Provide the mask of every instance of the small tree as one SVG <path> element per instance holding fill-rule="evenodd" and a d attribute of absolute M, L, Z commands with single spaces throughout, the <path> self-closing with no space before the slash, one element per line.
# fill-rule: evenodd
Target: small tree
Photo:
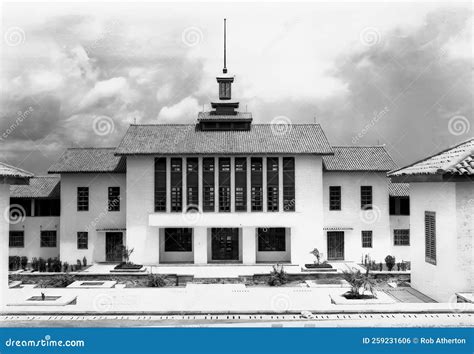
<path fill-rule="evenodd" d="M 314 262 L 314 264 L 320 264 L 320 256 L 321 258 L 319 250 L 316 248 L 315 248 L 309 253 L 311 254 L 316 258 Z"/>
<path fill-rule="evenodd" d="M 121 249 L 122 257 L 125 263 L 127 264 L 131 264 L 130 259 L 130 257 L 134 250 L 134 248 L 132 248 L 130 249 L 125 246 L 122 246 Z"/>
<path fill-rule="evenodd" d="M 376 283 L 369 273 L 369 269 L 367 269 L 365 274 L 361 273 L 361 271 L 357 269 L 353 268 L 352 270 L 348 271 L 343 271 L 342 275 L 344 279 L 348 282 L 351 287 L 348 293 L 351 297 L 358 298 L 362 297 L 367 290 L 371 295 L 375 296 L 376 290 L 375 292 L 375 287 Z"/>
<path fill-rule="evenodd" d="M 395 257 L 388 255 L 387 257 L 386 255 L 385 261 L 387 268 L 389 271 L 393 271 L 392 270 L 395 265 L 396 261 Z"/>

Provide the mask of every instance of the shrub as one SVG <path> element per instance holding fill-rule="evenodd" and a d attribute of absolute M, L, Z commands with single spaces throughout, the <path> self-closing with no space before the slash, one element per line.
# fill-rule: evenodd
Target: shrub
<path fill-rule="evenodd" d="M 47 272 L 51 272 L 53 271 L 53 267 L 52 266 L 53 260 L 52 258 L 48 258 L 46 262 L 46 266 Z"/>
<path fill-rule="evenodd" d="M 148 276 L 147 282 L 148 286 L 149 287 L 162 287 L 166 286 L 167 283 L 163 275 L 150 273 Z"/>
<path fill-rule="evenodd" d="M 288 275 L 284 269 L 283 265 L 276 264 L 278 265 L 274 265 L 269 277 L 268 282 L 269 286 L 280 286 L 288 282 Z"/>
<path fill-rule="evenodd" d="M 76 265 L 77 265 L 76 270 L 80 270 L 82 268 L 82 264 L 80 260 L 78 259 L 77 258 Z"/>
<path fill-rule="evenodd" d="M 389 255 L 385 257 L 385 263 L 389 271 L 393 271 L 392 270 L 396 262 L 395 257 Z"/>
<path fill-rule="evenodd" d="M 87 265 L 87 258 L 84 256 L 82 260 L 83 266 L 86 267 Z"/>
<path fill-rule="evenodd" d="M 40 284 L 42 286 L 41 287 L 62 288 L 66 287 L 74 282 L 74 276 L 73 276 L 69 274 L 64 274 L 62 275 L 54 276 L 50 279 L 46 280 Z"/>
<path fill-rule="evenodd" d="M 46 272 L 46 261 L 42 258 L 40 256 L 39 261 L 39 265 L 38 267 L 40 272 Z"/>
<path fill-rule="evenodd" d="M 20 269 L 21 263 L 21 258 L 18 256 L 9 256 L 9 269 L 10 271 L 14 271 Z"/>
<path fill-rule="evenodd" d="M 39 271 L 39 260 L 35 257 L 33 257 L 31 262 L 31 266 L 34 271 Z"/>
<path fill-rule="evenodd" d="M 63 272 L 68 272 L 69 270 L 69 266 L 68 262 L 64 262 L 63 265 Z"/>
<path fill-rule="evenodd" d="M 362 298 L 365 291 L 370 291 L 371 295 L 375 296 L 375 286 L 376 284 L 374 279 L 370 276 L 368 268 L 365 274 L 361 273 L 361 271 L 357 269 L 354 269 L 350 271 L 343 271 L 342 275 L 344 279 L 348 282 L 351 288 L 347 294 L 352 298 Z"/>
<path fill-rule="evenodd" d="M 379 271 L 382 271 L 383 269 L 383 264 L 381 261 L 379 264 Z"/>
<path fill-rule="evenodd" d="M 62 268 L 62 263 L 57 257 L 52 260 L 52 267 L 51 271 L 56 272 L 61 272 Z"/>
<path fill-rule="evenodd" d="M 26 270 L 28 262 L 28 257 L 24 256 L 22 256 L 21 259 L 21 268 L 24 270 Z"/>

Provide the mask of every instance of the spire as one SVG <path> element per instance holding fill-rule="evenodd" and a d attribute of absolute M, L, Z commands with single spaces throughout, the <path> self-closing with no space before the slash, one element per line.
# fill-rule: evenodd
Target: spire
<path fill-rule="evenodd" d="M 226 20 L 224 17 L 224 64 L 223 73 L 225 74 L 227 73 L 226 62 Z"/>

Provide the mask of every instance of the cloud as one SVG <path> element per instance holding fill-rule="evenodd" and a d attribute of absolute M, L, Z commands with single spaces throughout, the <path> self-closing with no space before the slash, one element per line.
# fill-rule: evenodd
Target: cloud
<path fill-rule="evenodd" d="M 158 115 L 158 122 L 167 123 L 190 123 L 194 122 L 197 117 L 197 113 L 203 108 L 200 109 L 197 99 L 192 97 L 187 97 L 178 103 L 172 106 L 166 106 L 162 108 Z"/>

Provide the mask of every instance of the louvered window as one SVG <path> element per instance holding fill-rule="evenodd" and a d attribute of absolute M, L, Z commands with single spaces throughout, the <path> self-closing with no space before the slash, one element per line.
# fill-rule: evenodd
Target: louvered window
<path fill-rule="evenodd" d="M 435 212 L 425 211 L 425 261 L 432 264 L 436 264 L 436 216 Z"/>

